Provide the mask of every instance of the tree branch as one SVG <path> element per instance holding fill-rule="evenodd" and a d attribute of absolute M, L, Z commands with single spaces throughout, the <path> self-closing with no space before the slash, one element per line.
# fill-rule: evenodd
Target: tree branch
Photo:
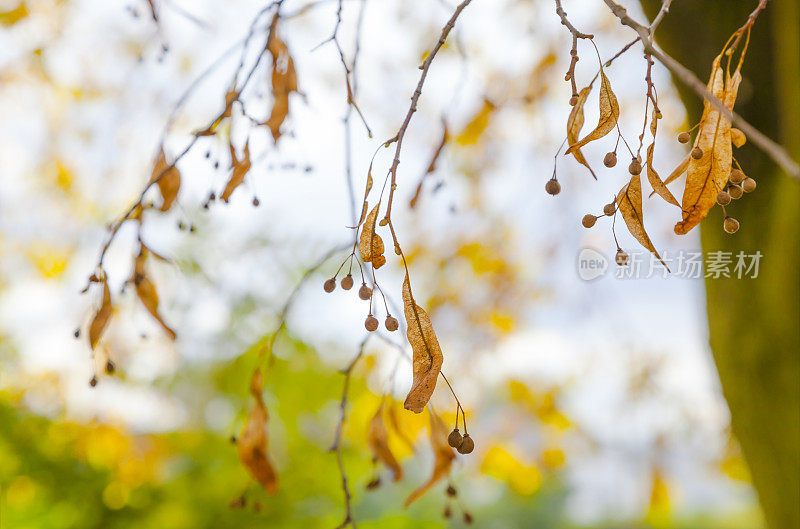
<path fill-rule="evenodd" d="M 603 0 L 615 16 L 619 19 L 621 24 L 627 26 L 636 31 L 645 48 L 645 53 L 651 55 L 665 66 L 676 78 L 710 103 L 735 126 L 744 132 L 747 137 L 790 176 L 800 181 L 800 165 L 794 161 L 785 149 L 762 133 L 736 113 L 728 110 L 722 102 L 707 90 L 706 85 L 691 71 L 669 55 L 655 48 L 651 35 L 650 28 L 641 24 L 630 17 L 627 13 L 626 9 L 612 0 Z M 737 31 L 740 35 L 753 24 L 755 18 L 765 5 L 767 0 L 761 0 L 757 8 L 750 16 L 744 26 Z"/>

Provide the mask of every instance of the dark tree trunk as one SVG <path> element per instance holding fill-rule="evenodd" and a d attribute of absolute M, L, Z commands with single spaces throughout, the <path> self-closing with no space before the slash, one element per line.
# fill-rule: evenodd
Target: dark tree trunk
<path fill-rule="evenodd" d="M 732 428 L 742 447 L 769 528 L 774 529 L 797 529 L 800 525 L 800 214 L 800 182 L 792 180 L 750 143 L 733 153 L 747 173 L 758 181 L 757 191 L 732 204 L 728 213 L 739 220 L 742 228 L 733 236 L 722 231 L 722 212 L 716 207 L 700 227 L 703 251 L 759 252 L 763 253 L 758 279 L 709 279 L 705 282 L 711 348 L 731 416 Z M 795 160 L 800 158 L 800 5 L 798 0 L 772 0 L 755 24 L 743 71 L 744 78 L 735 110 L 764 133 L 786 146 Z M 711 62 L 731 33 L 741 26 L 755 6 L 756 0 L 706 0 L 702 1 L 675 1 L 656 34 L 657 44 L 705 80 L 709 76 Z M 678 85 L 692 124 L 698 121 L 703 107 L 697 95 Z M 646 12 L 651 19 L 662 5 L 660 0 L 642 0 Z"/>

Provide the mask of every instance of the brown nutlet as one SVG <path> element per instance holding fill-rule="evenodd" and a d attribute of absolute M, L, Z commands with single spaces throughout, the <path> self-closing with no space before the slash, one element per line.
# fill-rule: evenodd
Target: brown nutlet
<path fill-rule="evenodd" d="M 450 447 L 454 448 L 458 448 L 461 444 L 463 439 L 458 429 L 453 429 L 448 436 L 448 443 Z"/>
<path fill-rule="evenodd" d="M 365 284 L 362 284 L 362 285 L 359 290 L 358 294 L 360 299 L 364 300 L 368 300 L 371 298 L 372 294 L 372 289 Z"/>
<path fill-rule="evenodd" d="M 467 454 L 471 453 L 474 449 L 474 442 L 469 435 L 465 433 L 463 437 L 460 445 L 458 446 L 457 451 L 462 454 Z"/>

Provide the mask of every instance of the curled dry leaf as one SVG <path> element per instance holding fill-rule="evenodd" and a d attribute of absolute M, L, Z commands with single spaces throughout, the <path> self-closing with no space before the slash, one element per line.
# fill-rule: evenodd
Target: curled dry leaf
<path fill-rule="evenodd" d="M 731 170 L 732 158 L 731 125 L 729 120 L 706 100 L 703 114 L 695 146 L 702 150 L 702 156 L 698 159 L 690 158 L 687 170 L 687 179 L 682 201 L 682 220 L 676 224 L 674 230 L 676 234 L 685 234 L 706 217 L 709 211 L 716 203 L 717 194 L 722 190 L 728 179 Z M 714 60 L 708 89 L 714 96 L 720 99 L 728 110 L 733 109 L 741 77 L 738 68 L 732 77 L 725 79 L 726 74 L 720 64 L 722 54 Z"/>
<path fill-rule="evenodd" d="M 252 376 L 250 392 L 255 402 L 248 416 L 244 427 L 237 443 L 237 450 L 240 461 L 253 478 L 257 480 L 269 494 L 276 494 L 278 486 L 278 480 L 277 475 L 267 455 L 267 441 L 266 428 L 268 416 L 262 395 L 263 387 L 263 379 L 260 371 L 257 367 Z"/>
<path fill-rule="evenodd" d="M 647 158 L 646 160 L 648 180 L 653 189 L 653 192 L 656 193 L 666 201 L 679 207 L 681 206 L 676 199 L 663 182 L 653 166 L 653 154 L 655 142 L 650 144 L 647 150 Z"/>
<path fill-rule="evenodd" d="M 274 141 L 278 140 L 281 135 L 280 128 L 289 113 L 289 97 L 292 92 L 297 92 L 297 76 L 292 58 L 286 45 L 277 35 L 276 25 L 273 21 L 273 28 L 270 33 L 267 48 L 272 58 L 272 76 L 271 80 L 273 100 L 273 105 L 270 116 L 266 121 L 260 124 L 270 128 Z"/>
<path fill-rule="evenodd" d="M 730 133 L 731 131 L 731 139 L 733 147 L 739 148 L 743 146 L 746 142 L 746 137 L 744 133 L 740 130 L 736 128 L 731 128 Z"/>
<path fill-rule="evenodd" d="M 456 456 L 447 441 L 448 431 L 442 419 L 430 411 L 430 439 L 434 454 L 434 467 L 433 472 L 430 478 L 418 488 L 411 493 L 404 503 L 404 507 L 407 507 L 423 495 L 440 480 L 448 475 L 451 469 L 452 463 Z"/>
<path fill-rule="evenodd" d="M 611 88 L 610 83 L 602 68 L 600 72 L 601 80 L 601 84 L 599 98 L 599 103 L 600 115 L 598 124 L 595 129 L 582 139 L 570 145 L 565 154 L 568 154 L 582 147 L 592 141 L 602 138 L 612 130 L 616 126 L 620 111 L 617 99 Z"/>
<path fill-rule="evenodd" d="M 646 232 L 643 224 L 642 195 L 640 175 L 633 175 L 628 183 L 620 191 L 617 196 L 616 202 L 618 206 L 618 210 L 622 216 L 630 232 L 643 246 L 654 254 L 669 272 L 669 268 L 660 256 Z"/>
<path fill-rule="evenodd" d="M 232 174 L 223 191 L 220 198 L 227 203 L 231 195 L 238 186 L 242 184 L 246 175 L 249 171 L 251 167 L 250 153 L 249 148 L 249 139 L 244 146 L 244 155 L 243 159 L 239 160 L 232 142 L 230 144 Z"/>
<path fill-rule="evenodd" d="M 162 204 L 159 210 L 164 211 L 169 210 L 176 199 L 181 186 L 181 176 L 179 170 L 173 165 L 167 164 L 163 147 L 160 151 L 151 176 L 150 184 L 156 183 L 160 191 L 162 198 Z"/>
<path fill-rule="evenodd" d="M 672 172 L 664 182 L 665 186 L 669 184 L 678 178 L 685 173 L 688 167 L 691 156 L 690 154 L 687 154 L 685 158 L 681 162 Z"/>
<path fill-rule="evenodd" d="M 134 284 L 137 296 L 148 311 L 158 322 L 165 330 L 172 340 L 176 340 L 176 333 L 166 323 L 158 312 L 159 303 L 159 299 L 155 285 L 147 276 L 146 271 L 146 262 L 149 252 L 143 245 L 134 261 L 134 274 L 132 280 Z"/>
<path fill-rule="evenodd" d="M 365 199 L 362 205 L 361 213 L 358 221 L 354 229 L 358 229 L 365 220 L 368 209 L 368 203 L 366 199 L 370 192 L 373 186 L 373 178 L 371 174 L 372 167 L 374 159 L 371 161 L 369 166 L 367 175 L 365 191 L 364 195 Z"/>
<path fill-rule="evenodd" d="M 404 408 L 419 414 L 430 399 L 436 385 L 443 361 L 443 355 L 437 338 L 428 315 L 415 301 L 411 292 L 408 274 L 406 274 L 403 286 L 403 292 L 404 312 L 407 324 L 407 337 L 412 347 L 413 353 L 413 380 L 412 387 L 404 402 Z"/>
<path fill-rule="evenodd" d="M 359 241 L 359 249 L 361 256 L 363 262 L 371 262 L 374 268 L 378 269 L 386 263 L 386 259 L 383 254 L 385 250 L 384 244 L 382 238 L 375 231 L 375 227 L 376 219 L 380 204 L 379 202 L 370 212 L 365 221 L 362 230 Z"/>
<path fill-rule="evenodd" d="M 112 311 L 111 297 L 106 275 L 104 273 L 101 280 L 103 291 L 103 295 L 100 307 L 91 322 L 89 330 L 89 337 L 90 347 L 94 350 L 110 319 Z"/>
<path fill-rule="evenodd" d="M 380 461 L 392 471 L 393 475 L 393 481 L 397 482 L 401 480 L 403 476 L 403 472 L 402 468 L 390 449 L 388 443 L 388 431 L 383 417 L 384 406 L 382 402 L 379 408 L 370 422 L 368 436 L 368 443 L 375 459 Z"/>
<path fill-rule="evenodd" d="M 576 144 L 581 130 L 584 123 L 584 105 L 591 91 L 591 86 L 583 88 L 579 93 L 576 104 L 573 106 L 567 121 L 567 143 L 570 145 Z M 597 178 L 578 146 L 571 151 L 577 161 L 588 168 L 594 178 Z"/>

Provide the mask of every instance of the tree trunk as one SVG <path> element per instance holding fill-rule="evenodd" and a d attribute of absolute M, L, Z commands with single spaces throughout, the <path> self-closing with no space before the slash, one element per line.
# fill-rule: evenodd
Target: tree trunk
<path fill-rule="evenodd" d="M 723 251 L 746 254 L 763 253 L 757 279 L 706 279 L 706 293 L 710 344 L 731 418 L 732 429 L 740 443 L 769 528 L 774 529 L 795 529 L 800 527 L 800 250 L 800 182 L 791 179 L 753 146 L 749 144 L 733 153 L 747 174 L 758 180 L 757 190 L 730 205 L 728 214 L 740 220 L 741 228 L 734 236 L 723 232 L 721 208 L 715 208 L 701 226 L 701 238 L 704 252 Z M 744 78 L 735 109 L 758 129 L 787 147 L 795 160 L 800 158 L 800 5 L 797 0 L 772 0 L 755 23 L 743 70 Z M 732 0 L 676 1 L 655 34 L 659 45 L 703 79 L 707 79 L 712 61 L 730 35 L 745 22 L 757 1 Z M 694 93 L 678 85 L 692 125 L 700 119 L 703 103 Z M 643 0 L 644 10 L 652 20 L 661 5 L 661 0 Z"/>

